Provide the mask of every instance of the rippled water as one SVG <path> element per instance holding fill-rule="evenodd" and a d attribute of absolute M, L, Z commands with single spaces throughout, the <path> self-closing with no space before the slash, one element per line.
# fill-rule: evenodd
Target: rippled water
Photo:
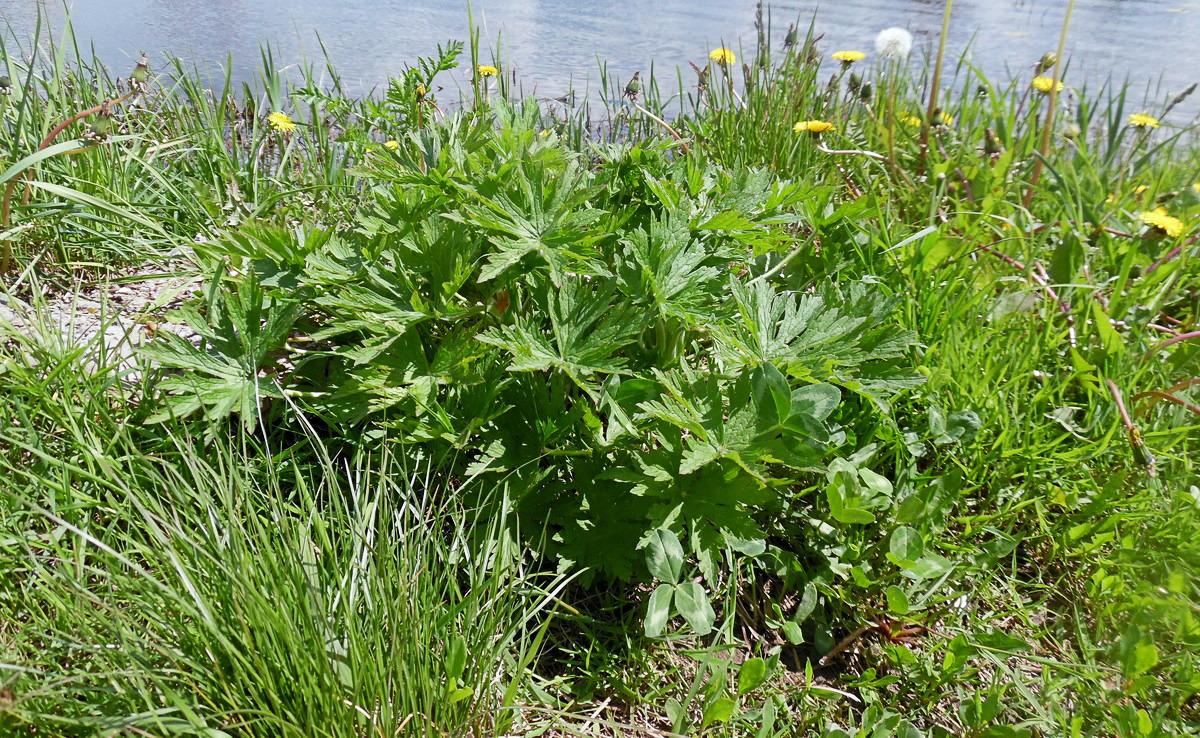
<path fill-rule="evenodd" d="M 212 69 L 232 54 L 234 73 L 239 80 L 252 79 L 263 41 L 271 43 L 277 59 L 285 63 L 320 60 L 322 42 L 351 89 L 359 93 L 382 85 L 405 64 L 432 53 L 439 42 L 468 37 L 468 17 L 466 0 L 72 0 L 71 15 L 78 36 L 122 74 L 141 49 L 170 54 Z M 665 72 L 690 60 L 702 61 L 715 45 L 754 44 L 754 0 L 474 0 L 473 7 L 486 44 L 502 43 L 502 55 L 527 90 L 551 96 L 598 81 L 598 60 L 607 61 L 609 72 L 624 80 L 636 70 Z M 1200 79 L 1200 0 L 1084 0 L 1078 2 L 1067 47 L 1072 62 L 1068 83 L 1131 80 L 1136 96 L 1161 100 Z M 1024 71 L 1046 51 L 1055 48 L 1067 0 L 956 0 L 951 48 L 994 77 Z M 932 0 L 829 0 L 825 3 L 792 1 L 770 5 L 773 34 L 780 41 L 788 22 L 799 18 L 805 26 L 816 12 L 816 30 L 827 38 L 822 49 L 851 48 L 871 50 L 874 33 L 891 24 L 909 28 L 917 38 L 919 52 L 935 43 L 944 3 Z M 0 0 L 0 15 L 14 29 L 16 39 L 26 44 L 39 9 L 59 33 L 67 17 L 61 0 Z"/>

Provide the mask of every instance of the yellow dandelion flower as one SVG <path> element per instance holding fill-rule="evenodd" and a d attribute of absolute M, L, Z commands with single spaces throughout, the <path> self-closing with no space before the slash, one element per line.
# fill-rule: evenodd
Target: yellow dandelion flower
<path fill-rule="evenodd" d="M 397 150 L 401 147 L 397 140 L 389 140 L 384 143 L 385 148 L 392 150 Z"/>
<path fill-rule="evenodd" d="M 900 111 L 896 117 L 898 121 L 907 126 L 916 127 L 921 125 L 922 120 L 918 115 L 905 111 Z"/>
<path fill-rule="evenodd" d="M 807 132 L 816 135 L 829 131 L 834 130 L 835 126 L 829 122 L 818 120 L 799 121 L 793 126 L 793 130 L 798 133 Z"/>
<path fill-rule="evenodd" d="M 729 65 L 736 63 L 736 57 L 733 51 L 726 47 L 720 47 L 710 52 L 709 58 L 714 61 L 722 65 Z"/>
<path fill-rule="evenodd" d="M 1118 199 L 1115 193 L 1111 193 L 1105 198 L 1105 203 L 1111 205 L 1117 204 Z"/>
<path fill-rule="evenodd" d="M 427 89 L 424 84 L 418 84 L 415 89 L 415 91 L 418 97 L 422 97 L 426 95 Z"/>
<path fill-rule="evenodd" d="M 496 76 L 499 71 L 497 67 L 490 65 L 479 65 L 477 68 L 477 72 L 480 77 L 487 77 Z"/>
<path fill-rule="evenodd" d="M 1193 183 L 1192 186 L 1193 190 L 1198 194 L 1200 194 L 1200 182 L 1196 182 L 1198 183 Z"/>
<path fill-rule="evenodd" d="M 1060 92 L 1064 89 L 1064 85 L 1060 80 L 1055 88 L 1055 82 L 1052 78 L 1043 76 L 1037 76 L 1032 79 L 1031 86 L 1038 91 L 1044 93 L 1049 93 L 1053 88 Z"/>
<path fill-rule="evenodd" d="M 950 126 L 954 125 L 956 121 L 955 117 L 947 113 L 941 112 L 934 115 L 934 124 L 941 126 Z"/>
<path fill-rule="evenodd" d="M 1150 115 L 1142 113 L 1136 113 L 1129 116 L 1128 123 L 1134 127 L 1152 128 L 1156 129 L 1160 127 L 1158 119 Z"/>
<path fill-rule="evenodd" d="M 840 61 L 848 65 L 861 60 L 865 59 L 866 55 L 864 52 L 853 50 L 845 50 L 841 51 L 837 51 L 831 55 L 834 60 Z"/>
<path fill-rule="evenodd" d="M 1135 195 L 1139 195 L 1143 193 L 1150 188 L 1146 185 L 1139 185 L 1134 188 L 1133 192 Z"/>
<path fill-rule="evenodd" d="M 1152 211 L 1147 211 L 1140 214 L 1140 221 L 1173 238 L 1181 235 L 1184 228 L 1182 221 L 1167 214 L 1165 208 L 1160 207 Z"/>
<path fill-rule="evenodd" d="M 268 117 L 268 122 L 274 129 L 285 132 L 296 131 L 297 125 L 286 113 L 280 112 L 273 112 Z"/>

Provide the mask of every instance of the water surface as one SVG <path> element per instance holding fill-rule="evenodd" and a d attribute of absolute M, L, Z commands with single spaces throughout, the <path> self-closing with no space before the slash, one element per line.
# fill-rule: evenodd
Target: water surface
<path fill-rule="evenodd" d="M 468 13 L 466 0 L 72 0 L 68 5 L 77 36 L 122 75 L 143 49 L 160 65 L 163 52 L 214 70 L 232 54 L 233 75 L 240 81 L 254 79 L 262 43 L 269 43 L 280 63 L 322 60 L 322 42 L 351 91 L 361 93 L 384 86 L 388 78 L 420 55 L 432 55 L 438 43 L 468 36 Z M 692 60 L 702 63 L 713 46 L 754 44 L 754 0 L 476 0 L 471 4 L 487 45 L 494 47 L 499 36 L 503 57 L 526 91 L 550 97 L 597 83 L 601 59 L 618 79 L 627 79 L 635 70 L 664 72 Z M 1067 47 L 1072 63 L 1067 81 L 1073 85 L 1130 79 L 1139 105 L 1143 94 L 1158 102 L 1200 79 L 1200 0 L 1079 0 Z M 1056 48 L 1067 0 L 956 0 L 950 48 L 996 78 L 1024 72 L 1046 51 Z M 816 13 L 816 30 L 826 37 L 821 49 L 856 48 L 873 52 L 873 35 L 884 26 L 899 25 L 915 33 L 918 55 L 935 42 L 945 4 L 935 0 L 831 0 L 824 3 L 790 0 L 771 4 L 769 11 L 775 41 L 780 41 L 789 21 L 800 19 L 805 27 Z M 14 29 L 15 39 L 25 45 L 40 10 L 59 34 L 67 18 L 62 0 L 0 0 L 0 17 Z M 466 69 L 460 68 L 442 83 L 451 86 L 465 83 Z"/>

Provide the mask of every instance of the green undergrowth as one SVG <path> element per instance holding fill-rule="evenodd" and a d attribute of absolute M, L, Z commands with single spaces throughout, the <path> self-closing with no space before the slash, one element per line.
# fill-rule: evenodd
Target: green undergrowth
<path fill-rule="evenodd" d="M 597 136 L 592 108 L 514 99 L 502 57 L 483 61 L 477 35 L 405 70 L 375 99 L 350 99 L 307 67 L 295 84 L 266 51 L 260 88 L 207 87 L 183 63 L 117 80 L 67 45 L 1 53 L 13 90 L 0 99 L 0 184 L 11 190 L 3 306 L 71 296 L 150 263 L 200 276 L 204 290 L 154 321 L 157 337 L 128 361 L 96 339 L 77 347 L 52 325 L 0 328 L 0 732 L 81 735 L 247 736 L 474 735 L 985 736 L 1194 734 L 1197 721 L 1200 381 L 1196 252 L 1200 151 L 1194 131 L 1171 123 L 1187 97 L 1134 107 L 1127 88 L 1074 88 L 1069 71 L 1043 59 L 1038 71 L 1067 83 L 1053 102 L 1024 75 L 998 86 L 963 62 L 945 70 L 936 106 L 925 97 L 929 70 L 900 60 L 825 63 L 810 34 L 780 49 L 764 24 L 756 47 L 678 74 L 683 93 L 667 100 L 653 73 L 619 103 L 624 82 L 604 76 L 608 124 Z M 432 93 L 469 58 L 473 71 L 456 101 Z M 100 109 L 40 146 L 58 123 L 95 104 Z M 1155 115 L 1155 127 L 1130 123 L 1132 113 Z"/>

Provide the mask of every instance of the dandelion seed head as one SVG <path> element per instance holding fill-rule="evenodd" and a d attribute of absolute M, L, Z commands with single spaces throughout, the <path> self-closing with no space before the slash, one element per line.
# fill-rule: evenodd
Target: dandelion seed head
<path fill-rule="evenodd" d="M 911 52 L 913 44 L 913 35 L 904 28 L 896 27 L 890 27 L 880 32 L 875 38 L 875 51 L 881 57 L 902 60 L 907 59 Z"/>

